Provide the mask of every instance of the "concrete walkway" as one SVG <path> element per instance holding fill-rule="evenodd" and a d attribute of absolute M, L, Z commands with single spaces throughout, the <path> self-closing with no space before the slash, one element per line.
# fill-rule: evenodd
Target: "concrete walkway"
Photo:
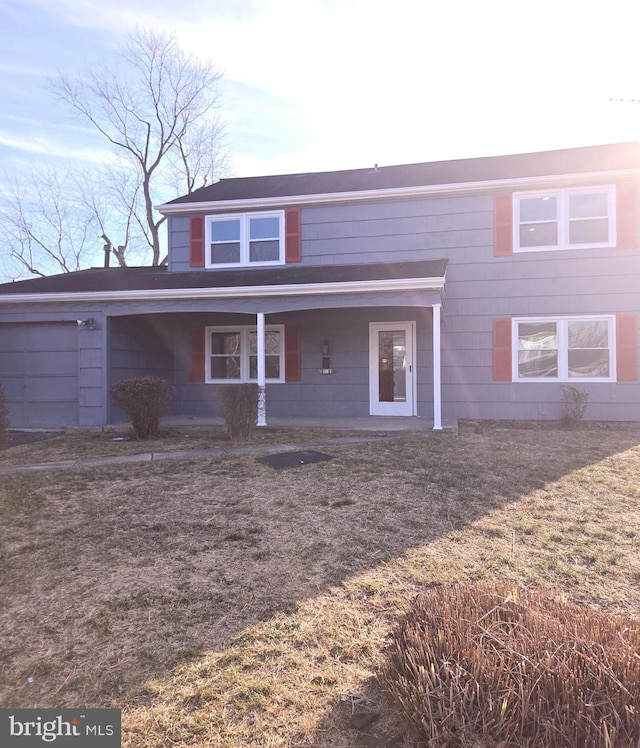
<path fill-rule="evenodd" d="M 362 432 L 354 435 L 308 440 L 298 443 L 258 444 L 213 447 L 208 449 L 153 452 L 88 459 L 70 460 L 38 464 L 18 465 L 0 465 L 0 474 L 98 467 L 111 464 L 135 464 L 171 460 L 225 457 L 233 455 L 254 454 L 266 454 L 295 451 L 335 445 L 382 441 L 391 438 L 397 438 L 412 433 L 437 436 L 446 433 L 456 433 L 458 424 L 448 423 L 442 431 L 433 431 L 432 422 L 427 419 L 401 419 L 385 418 L 369 420 L 364 419 L 365 423 L 357 423 L 359 419 L 339 419 L 345 422 L 338 426 L 337 419 L 303 419 L 289 419 L 274 419 L 268 425 L 279 428 L 322 428 L 330 430 L 344 429 Z M 169 417 L 163 420 L 163 426 L 176 428 L 180 426 L 203 427 L 222 424 L 214 423 L 217 419 Z M 322 426 L 318 421 L 324 421 Z"/>

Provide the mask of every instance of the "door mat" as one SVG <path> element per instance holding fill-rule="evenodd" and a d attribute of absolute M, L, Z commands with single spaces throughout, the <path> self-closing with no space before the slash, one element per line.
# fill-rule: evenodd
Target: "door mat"
<path fill-rule="evenodd" d="M 334 457 L 314 450 L 305 450 L 301 451 L 297 451 L 271 454 L 257 459 L 257 461 L 276 469 L 285 469 L 334 459 Z"/>

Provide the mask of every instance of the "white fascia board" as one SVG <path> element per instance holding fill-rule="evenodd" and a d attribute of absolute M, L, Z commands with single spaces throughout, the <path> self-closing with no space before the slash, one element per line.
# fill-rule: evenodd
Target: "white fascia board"
<path fill-rule="evenodd" d="M 9 294 L 0 295 L 0 304 L 80 302 L 136 301 L 166 301 L 204 299 L 252 298 L 282 296 L 296 296 L 377 292 L 425 290 L 443 290 L 445 283 L 445 276 L 426 278 L 390 279 L 344 282 L 272 285 L 241 287 L 126 290 L 122 291 Z"/>
<path fill-rule="evenodd" d="M 345 192 L 244 199 L 238 200 L 226 200 L 159 205 L 154 208 L 165 215 L 175 215 L 199 213 L 216 211 L 253 210 L 280 207 L 286 205 L 300 206 L 390 199 L 478 193 L 490 191 L 513 191 L 539 188 L 544 186 L 582 184 L 604 180 L 611 181 L 621 177 L 640 175 L 640 168 L 623 170 L 613 170 L 575 174 L 551 175 L 446 184 Z"/>

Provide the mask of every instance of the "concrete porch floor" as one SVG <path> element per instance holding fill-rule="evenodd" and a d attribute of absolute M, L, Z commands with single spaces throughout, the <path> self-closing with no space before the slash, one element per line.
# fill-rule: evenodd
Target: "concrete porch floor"
<path fill-rule="evenodd" d="M 267 416 L 267 426 L 272 428 L 305 429 L 313 428 L 333 430 L 380 431 L 433 431 L 433 422 L 432 418 L 418 417 L 367 416 L 353 417 L 305 416 Z M 162 419 L 162 426 L 169 428 L 219 426 L 224 426 L 224 420 L 220 417 L 180 416 L 167 416 Z M 457 420 L 443 421 L 443 432 L 457 433 Z"/>

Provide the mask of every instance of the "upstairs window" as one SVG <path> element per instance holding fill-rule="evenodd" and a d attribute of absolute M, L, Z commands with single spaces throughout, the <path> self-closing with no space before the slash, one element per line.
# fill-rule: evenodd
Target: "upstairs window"
<path fill-rule="evenodd" d="M 521 193 L 514 195 L 514 252 L 522 252 L 615 246 L 615 186 L 599 186 L 591 188 L 583 188 L 531 193 Z"/>
<path fill-rule="evenodd" d="M 207 233 L 206 244 L 207 250 L 206 267 L 229 267 L 241 265 L 272 265 L 284 263 L 284 246 L 283 211 L 278 212 L 255 214 L 239 214 L 208 217 L 207 222 Z"/>
<path fill-rule="evenodd" d="M 513 371 L 517 372 L 517 380 L 596 381 L 609 381 L 613 379 L 614 363 L 614 348 L 613 317 L 589 317 L 585 318 L 562 318 L 514 319 L 514 350 L 515 356 Z"/>

